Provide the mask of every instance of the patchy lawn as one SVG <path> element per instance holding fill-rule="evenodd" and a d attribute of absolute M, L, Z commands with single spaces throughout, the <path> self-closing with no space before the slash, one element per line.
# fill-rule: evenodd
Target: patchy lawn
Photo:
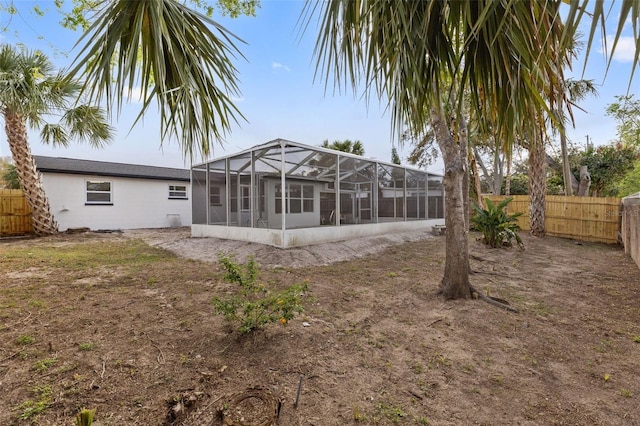
<path fill-rule="evenodd" d="M 551 238 L 539 239 L 523 236 L 527 250 L 487 248 L 472 241 L 472 283 L 480 290 L 509 301 L 520 313 L 512 314 L 477 300 L 445 302 L 435 295 L 444 266 L 444 238 L 431 238 L 401 244 L 361 259 L 298 269 L 262 267 L 262 281 L 284 286 L 309 280 L 311 293 L 305 296 L 306 311 L 286 326 L 274 324 L 257 333 L 240 336 L 221 318 L 213 315 L 212 296 L 229 290 L 216 264 L 182 258 L 137 239 L 114 234 L 84 234 L 0 243 L 0 425 L 73 425 L 75 414 L 82 407 L 96 409 L 96 425 L 221 425 L 216 413 L 236 394 L 258 387 L 282 401 L 279 425 L 405 424 L 410 425 L 515 425 L 640 425 L 640 269 L 617 247 Z M 248 415 L 270 401 L 247 394 L 240 404 Z"/>

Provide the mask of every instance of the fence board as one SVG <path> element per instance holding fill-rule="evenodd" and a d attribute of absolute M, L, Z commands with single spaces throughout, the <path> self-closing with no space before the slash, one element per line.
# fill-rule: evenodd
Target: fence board
<path fill-rule="evenodd" d="M 0 189 L 0 236 L 7 236 L 27 234 L 33 232 L 31 221 L 31 212 L 26 202 L 23 192 L 20 190 Z"/>
<path fill-rule="evenodd" d="M 621 207 L 621 199 L 611 197 L 574 197 L 547 195 L 545 199 L 545 230 L 548 235 L 587 241 L 611 243 L 617 243 L 620 229 Z M 522 230 L 530 231 L 529 208 L 529 196 L 525 195 L 513 196 L 513 200 L 508 207 L 509 213 L 523 212 L 518 222 Z M 503 200 L 505 196 L 484 195 L 483 197 L 491 199 L 492 202 L 497 203 Z"/>

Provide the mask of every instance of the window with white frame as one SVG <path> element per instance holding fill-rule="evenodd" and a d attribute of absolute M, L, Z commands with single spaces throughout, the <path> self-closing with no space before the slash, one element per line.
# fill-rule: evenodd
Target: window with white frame
<path fill-rule="evenodd" d="M 210 204 L 213 205 L 218 206 L 222 205 L 221 194 L 221 187 L 217 186 L 211 186 L 209 195 L 210 199 Z"/>
<path fill-rule="evenodd" d="M 285 206 L 286 208 L 286 213 L 298 214 L 299 213 L 312 213 L 314 210 L 314 185 L 292 184 L 287 184 L 287 193 Z M 281 185 L 277 185 L 275 193 L 275 214 L 282 214 L 282 196 Z"/>
<path fill-rule="evenodd" d="M 85 185 L 86 191 L 86 205 L 113 205 L 112 196 L 112 182 L 108 181 L 93 181 L 87 180 Z"/>
<path fill-rule="evenodd" d="M 169 185 L 169 199 L 188 199 L 187 194 L 187 189 L 186 185 Z"/>

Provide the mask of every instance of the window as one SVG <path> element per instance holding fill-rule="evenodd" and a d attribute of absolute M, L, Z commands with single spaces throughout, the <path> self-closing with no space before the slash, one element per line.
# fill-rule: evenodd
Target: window
<path fill-rule="evenodd" d="M 169 199 L 188 199 L 187 194 L 187 187 L 184 185 L 169 185 Z"/>
<path fill-rule="evenodd" d="M 86 204 L 91 205 L 112 205 L 112 183 L 108 181 L 86 181 Z"/>
<path fill-rule="evenodd" d="M 218 206 L 222 205 L 221 198 L 221 188 L 218 186 L 211 186 L 210 188 L 210 192 L 209 196 L 210 200 L 210 204 Z"/>
<path fill-rule="evenodd" d="M 314 210 L 314 185 L 288 184 L 287 187 L 288 188 L 286 200 L 286 213 L 298 214 L 301 213 L 312 213 Z M 275 202 L 275 210 L 276 214 L 282 214 L 282 196 L 281 185 L 276 185 Z"/>
<path fill-rule="evenodd" d="M 250 187 L 245 185 L 241 185 L 240 190 L 241 188 L 241 210 L 246 211 L 250 210 Z"/>

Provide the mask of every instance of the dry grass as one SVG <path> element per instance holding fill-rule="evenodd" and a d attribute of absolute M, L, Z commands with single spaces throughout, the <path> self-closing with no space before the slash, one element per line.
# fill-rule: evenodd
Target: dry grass
<path fill-rule="evenodd" d="M 275 325 L 249 336 L 238 336 L 222 319 L 213 315 L 211 296 L 227 288 L 215 264 L 181 258 L 138 240 L 115 235 L 92 234 L 0 243 L 0 404 L 0 424 L 71 425 L 79 408 L 96 408 L 96 425 L 166 425 L 170 402 L 192 400 L 173 424 L 215 424 L 215 408 L 226 396 L 253 386 L 269 388 L 283 399 L 280 425 L 419 424 L 640 425 L 640 356 L 640 297 L 638 293 L 640 271 L 618 248 L 550 238 L 535 239 L 525 236 L 526 251 L 488 249 L 473 241 L 473 285 L 508 301 L 521 312 L 513 315 L 478 301 L 445 302 L 435 295 L 443 267 L 443 238 L 400 244 L 371 257 L 319 267 L 263 269 L 263 280 L 285 285 L 308 279 L 315 301 L 308 301 L 305 313 L 286 327 Z M 301 375 L 303 379 L 298 408 L 293 407 Z"/>

